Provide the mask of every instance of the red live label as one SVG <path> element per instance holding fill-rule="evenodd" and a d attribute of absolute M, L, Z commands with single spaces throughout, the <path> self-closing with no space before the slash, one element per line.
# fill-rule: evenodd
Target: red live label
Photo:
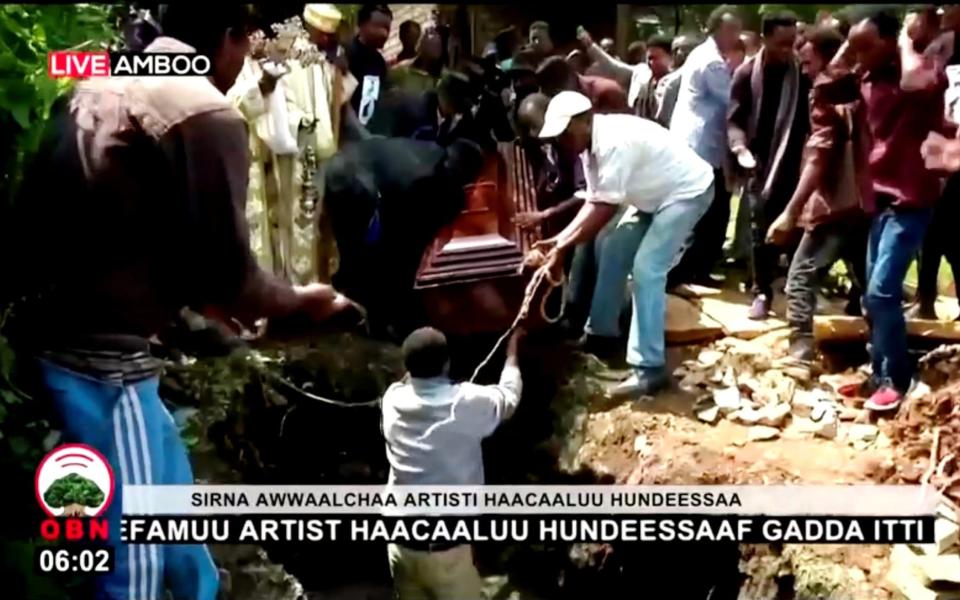
<path fill-rule="evenodd" d="M 48 53 L 48 75 L 52 78 L 86 78 L 110 76 L 111 66 L 109 53 L 105 51 L 101 52 L 56 51 Z"/>

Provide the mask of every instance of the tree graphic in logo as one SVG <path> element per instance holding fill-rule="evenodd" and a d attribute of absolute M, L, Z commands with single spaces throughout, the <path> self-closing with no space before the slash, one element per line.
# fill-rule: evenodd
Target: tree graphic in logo
<path fill-rule="evenodd" d="M 64 508 L 63 516 L 70 517 L 80 517 L 85 515 L 85 506 L 94 509 L 103 504 L 105 497 L 104 492 L 91 480 L 76 473 L 71 473 L 54 481 L 44 494 L 43 499 L 51 508 Z"/>
<path fill-rule="evenodd" d="M 65 444 L 53 450 L 45 456 L 38 467 L 35 478 L 35 490 L 36 498 L 41 507 L 51 517 L 94 517 L 101 516 L 111 504 L 115 489 L 115 482 L 112 468 L 103 455 L 94 448 L 83 444 Z"/>

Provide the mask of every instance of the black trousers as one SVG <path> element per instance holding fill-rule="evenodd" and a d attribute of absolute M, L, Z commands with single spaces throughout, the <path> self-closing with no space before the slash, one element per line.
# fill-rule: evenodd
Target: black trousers
<path fill-rule="evenodd" d="M 787 317 L 797 336 L 812 336 L 813 317 L 816 311 L 816 301 L 822 273 L 839 259 L 843 259 L 848 267 L 855 290 L 862 290 L 865 283 L 865 270 L 869 221 L 864 219 L 860 221 L 847 221 L 825 224 L 805 232 L 793 256 L 788 274 L 786 290 L 788 312 Z"/>
<path fill-rule="evenodd" d="M 766 235 L 769 227 L 782 212 L 790 198 L 789 194 L 773 190 L 766 200 L 762 200 L 759 191 L 754 187 L 759 182 L 753 181 L 744 186 L 744 195 L 740 203 L 747 202 L 750 209 L 751 219 L 751 240 L 752 244 L 750 260 L 752 284 L 751 290 L 754 296 L 762 294 L 773 300 L 773 283 L 777 277 L 779 256 L 785 251 L 782 247 L 774 246 L 766 243 Z"/>
<path fill-rule="evenodd" d="M 692 243 L 677 266 L 669 273 L 668 286 L 673 286 L 706 278 L 723 255 L 723 247 L 730 215 L 731 192 L 727 189 L 723 169 L 714 169 L 714 197 L 707 211 L 700 220 L 694 230 Z"/>
<path fill-rule="evenodd" d="M 920 253 L 917 298 L 923 307 L 933 308 L 938 294 L 938 275 L 942 257 L 946 257 L 951 267 L 955 282 L 960 272 L 960 239 L 956 234 L 956 226 L 960 221 L 960 175 L 954 175 L 948 179 L 944 192 L 935 207 L 932 221 L 924 239 L 924 243 Z"/>

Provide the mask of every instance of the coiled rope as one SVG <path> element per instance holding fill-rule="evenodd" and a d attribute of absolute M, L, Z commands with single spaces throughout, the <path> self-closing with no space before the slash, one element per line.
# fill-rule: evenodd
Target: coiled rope
<path fill-rule="evenodd" d="M 522 303 L 517 315 L 509 328 L 502 334 L 488 354 L 475 369 L 469 381 L 473 384 L 482 370 L 493 358 L 503 343 L 516 329 L 522 321 L 528 317 L 531 305 L 539 287 L 545 280 L 550 285 L 550 289 L 542 295 L 540 305 L 540 316 L 547 324 L 554 324 L 561 319 L 565 311 L 566 299 L 565 287 L 566 279 L 562 273 L 558 281 L 552 278 L 549 264 L 545 264 L 545 257 L 535 249 L 524 264 L 541 264 L 527 285 Z M 546 302 L 555 288 L 561 288 L 561 304 L 558 314 L 551 318 L 546 311 Z M 521 271 L 524 265 L 520 266 Z"/>

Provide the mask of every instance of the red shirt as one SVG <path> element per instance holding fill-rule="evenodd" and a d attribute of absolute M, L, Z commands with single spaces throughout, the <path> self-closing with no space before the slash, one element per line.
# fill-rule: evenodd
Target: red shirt
<path fill-rule="evenodd" d="M 887 67 L 860 75 L 839 71 L 825 76 L 825 80 L 817 84 L 836 104 L 856 100 L 858 84 L 866 109 L 866 118 L 873 142 L 869 156 L 869 168 L 875 194 L 889 196 L 895 206 L 919 208 L 932 206 L 940 195 L 940 174 L 926 168 L 919 148 L 931 131 L 942 131 L 944 127 L 944 95 L 947 85 L 945 76 L 941 72 L 936 86 L 931 89 L 906 91 L 901 88 L 899 64 L 895 62 Z"/>
<path fill-rule="evenodd" d="M 626 94 L 617 82 L 603 77 L 583 76 L 578 76 L 581 92 L 590 99 L 597 113 L 632 113 L 629 107 Z"/>
<path fill-rule="evenodd" d="M 805 145 L 805 160 L 821 165 L 822 177 L 804 207 L 802 223 L 809 230 L 821 224 L 842 219 L 855 218 L 862 214 L 865 207 L 874 208 L 873 185 L 870 176 L 869 159 L 873 146 L 867 121 L 865 104 L 859 96 L 854 102 L 839 104 L 828 102 L 820 85 L 815 85 L 810 94 L 810 113 L 811 131 Z M 843 184 L 847 169 L 852 169 L 853 188 L 849 189 Z M 847 152 L 848 143 L 852 153 L 852 164 L 847 163 Z"/>
<path fill-rule="evenodd" d="M 875 192 L 892 196 L 895 205 L 914 206 L 932 206 L 941 194 L 940 175 L 926 168 L 920 150 L 921 146 L 931 131 L 940 131 L 944 124 L 944 96 L 946 81 L 931 90 L 904 91 L 900 85 L 900 70 L 895 64 L 888 68 L 865 74 L 861 82 L 861 90 L 867 109 L 866 117 L 873 136 L 873 146 L 868 159 Z"/>

